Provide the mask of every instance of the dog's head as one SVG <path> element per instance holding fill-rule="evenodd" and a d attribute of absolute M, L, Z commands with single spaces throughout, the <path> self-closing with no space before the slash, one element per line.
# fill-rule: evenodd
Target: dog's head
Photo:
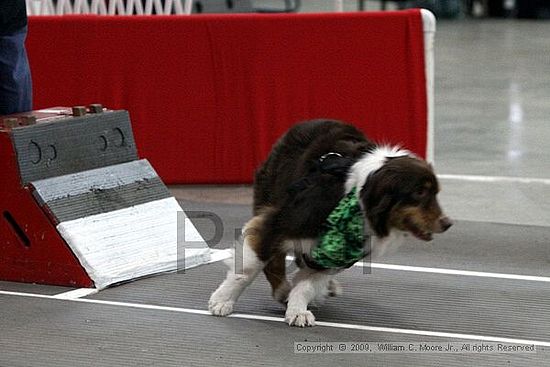
<path fill-rule="evenodd" d="M 361 191 L 361 200 L 365 210 L 367 218 L 374 232 L 381 237 L 387 236 L 393 228 L 407 232 L 424 241 L 430 241 L 434 233 L 442 233 L 452 226 L 452 222 L 442 211 L 436 197 L 439 191 L 439 184 L 431 166 L 423 160 L 408 155 L 391 158 L 387 158 L 381 167 L 369 174 Z"/>

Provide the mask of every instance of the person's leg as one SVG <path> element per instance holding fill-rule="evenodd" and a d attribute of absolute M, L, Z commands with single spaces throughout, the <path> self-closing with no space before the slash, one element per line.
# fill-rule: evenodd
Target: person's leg
<path fill-rule="evenodd" d="M 4 115 L 14 113 L 28 111 L 32 110 L 32 84 L 30 70 L 25 45 L 27 30 L 26 26 L 13 34 L 0 37 L 0 115 Z"/>

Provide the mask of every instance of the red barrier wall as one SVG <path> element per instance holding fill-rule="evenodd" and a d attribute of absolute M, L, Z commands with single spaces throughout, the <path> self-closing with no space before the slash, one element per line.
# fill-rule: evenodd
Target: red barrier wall
<path fill-rule="evenodd" d="M 251 182 L 255 168 L 267 155 L 273 143 L 289 126 L 301 120 L 316 118 L 336 118 L 356 124 L 373 139 L 383 142 L 399 143 L 423 156 L 426 150 L 427 121 L 422 24 L 420 11 L 412 10 L 403 12 L 269 15 L 261 14 L 182 16 L 76 16 L 30 17 L 27 44 L 34 84 L 34 109 L 63 105 L 101 103 L 110 108 L 129 110 L 140 155 L 148 159 L 167 183 L 238 183 Z"/>

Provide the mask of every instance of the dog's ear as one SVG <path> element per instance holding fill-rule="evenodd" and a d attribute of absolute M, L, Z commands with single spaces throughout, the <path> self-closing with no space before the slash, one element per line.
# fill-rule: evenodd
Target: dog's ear
<path fill-rule="evenodd" d="M 382 237 L 389 236 L 390 228 L 389 220 L 391 211 L 395 204 L 395 198 L 393 186 L 394 182 L 391 175 L 388 175 L 388 170 L 384 167 L 370 174 L 366 182 L 361 191 L 361 198 L 367 219 L 372 229 L 377 236 Z"/>
<path fill-rule="evenodd" d="M 385 237 L 389 235 L 389 220 L 390 212 L 393 206 L 393 204 L 391 196 L 386 194 L 381 197 L 376 203 L 370 203 L 366 209 L 366 216 L 373 230 L 377 236 L 381 237 Z"/>

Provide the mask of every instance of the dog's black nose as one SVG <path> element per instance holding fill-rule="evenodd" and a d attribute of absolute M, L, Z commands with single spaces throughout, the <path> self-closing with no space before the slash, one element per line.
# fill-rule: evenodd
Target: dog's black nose
<path fill-rule="evenodd" d="M 453 221 L 449 218 L 450 217 L 444 216 L 439 219 L 439 224 L 442 231 L 443 232 L 444 232 L 450 228 L 453 224 Z"/>

